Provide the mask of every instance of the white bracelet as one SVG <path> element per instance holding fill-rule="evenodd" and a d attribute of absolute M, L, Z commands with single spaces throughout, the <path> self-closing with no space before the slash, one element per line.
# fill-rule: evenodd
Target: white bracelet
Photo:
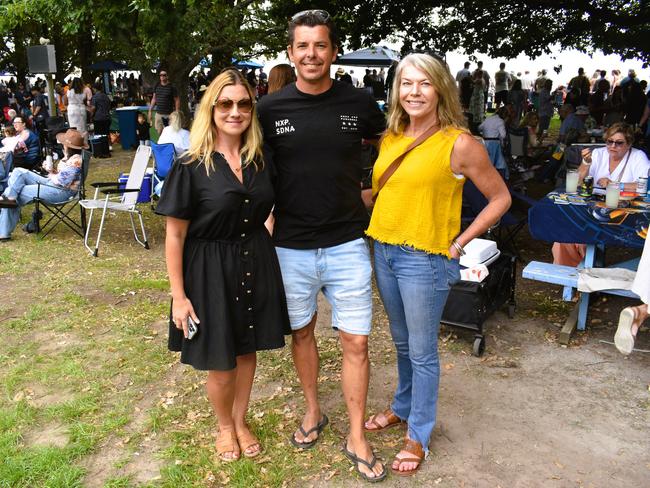
<path fill-rule="evenodd" d="M 593 163 L 591 162 L 587 162 L 583 157 L 582 162 L 582 164 L 588 166 L 589 166 Z"/>

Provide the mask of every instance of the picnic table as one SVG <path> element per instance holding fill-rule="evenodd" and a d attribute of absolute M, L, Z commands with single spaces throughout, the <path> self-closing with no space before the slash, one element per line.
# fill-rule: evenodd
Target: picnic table
<path fill-rule="evenodd" d="M 643 248 L 650 221 L 650 203 L 637 200 L 622 202 L 617 209 L 607 209 L 599 196 L 584 198 L 559 191 L 552 191 L 529 209 L 529 230 L 533 238 L 548 242 L 581 243 L 586 245 L 586 256 L 581 265 L 577 268 L 533 261 L 524 268 L 522 274 L 524 278 L 563 285 L 563 300 L 571 301 L 578 282 L 578 268 L 583 268 L 605 267 L 604 257 L 607 247 L 618 246 L 633 248 Z M 581 292 L 576 306 L 568 318 L 560 338 L 561 342 L 568 343 L 569 338 L 576 325 L 579 330 L 585 329 L 590 293 Z M 636 270 L 640 259 L 636 258 L 609 267 L 622 268 Z M 632 297 L 637 296 L 629 290 L 602 290 L 603 293 Z"/>

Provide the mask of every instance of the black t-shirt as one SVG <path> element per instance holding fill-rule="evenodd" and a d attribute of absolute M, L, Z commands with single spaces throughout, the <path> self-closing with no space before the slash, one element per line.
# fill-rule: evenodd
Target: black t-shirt
<path fill-rule="evenodd" d="M 345 83 L 334 81 L 330 90 L 318 95 L 311 95 L 300 92 L 294 82 L 281 90 L 263 98 L 259 105 L 259 115 L 266 143 L 272 148 L 277 176 L 275 182 L 276 190 L 274 239 L 277 246 L 298 249 L 311 249 L 335 246 L 363 236 L 369 218 L 361 199 L 362 161 L 361 139 L 376 139 L 385 128 L 386 119 L 370 95 Z"/>
<path fill-rule="evenodd" d="M 97 121 L 103 121 L 110 120 L 111 116 L 110 117 L 111 102 L 109 97 L 105 93 L 101 92 L 96 92 L 93 96 L 91 100 L 91 104 L 95 107 L 94 120 Z"/>
<path fill-rule="evenodd" d="M 174 100 L 178 95 L 177 89 L 171 84 L 163 85 L 159 84 L 155 87 L 154 91 L 156 99 L 156 112 L 161 115 L 170 115 L 175 109 L 175 102 Z"/>

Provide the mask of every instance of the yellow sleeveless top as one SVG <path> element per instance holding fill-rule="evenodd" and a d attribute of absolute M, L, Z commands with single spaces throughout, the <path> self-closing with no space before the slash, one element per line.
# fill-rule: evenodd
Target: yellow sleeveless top
<path fill-rule="evenodd" d="M 452 241 L 459 233 L 462 201 L 462 189 L 465 181 L 464 177 L 459 178 L 451 171 L 450 158 L 453 147 L 458 137 L 464 131 L 450 128 L 436 133 L 410 152 L 404 159 L 399 167 L 381 190 L 375 203 L 367 235 L 386 244 L 405 245 L 434 254 L 449 256 L 449 248 Z M 373 170 L 373 192 L 376 192 L 379 178 L 391 163 L 413 142 L 414 138 L 388 133 L 383 139 L 378 157 Z"/>

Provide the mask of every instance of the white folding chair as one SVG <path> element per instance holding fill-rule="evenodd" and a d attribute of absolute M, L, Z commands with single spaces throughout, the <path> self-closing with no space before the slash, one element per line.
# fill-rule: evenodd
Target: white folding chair
<path fill-rule="evenodd" d="M 95 193 L 93 199 L 79 201 L 80 205 L 90 210 L 84 241 L 85 246 L 93 256 L 97 256 L 107 210 L 125 212 L 129 213 L 133 233 L 136 241 L 146 249 L 149 249 L 141 211 L 137 206 L 138 195 L 141 189 L 151 154 L 151 148 L 147 146 L 139 146 L 136 152 L 125 188 L 119 188 L 117 183 L 113 182 L 105 183 L 92 183 L 95 188 Z M 88 242 L 92 223 L 94 209 L 102 209 L 102 214 L 94 250 L 89 246 Z M 138 216 L 142 233 L 142 241 L 138 236 L 133 215 Z M 98 198 L 100 192 L 104 194 L 105 198 Z"/>

